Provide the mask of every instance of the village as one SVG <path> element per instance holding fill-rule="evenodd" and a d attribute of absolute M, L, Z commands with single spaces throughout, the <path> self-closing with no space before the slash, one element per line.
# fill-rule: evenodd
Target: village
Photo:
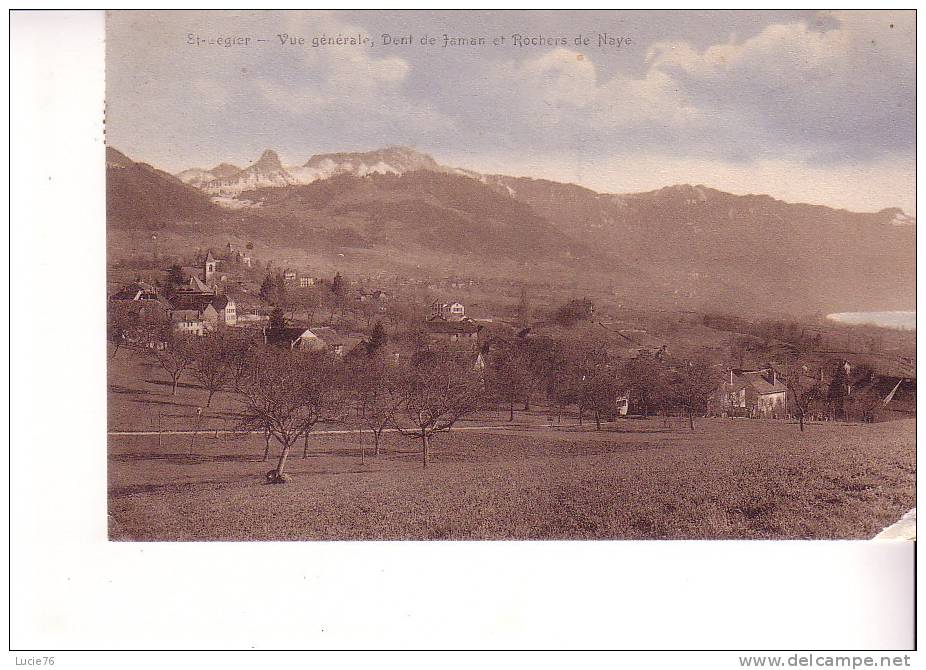
<path fill-rule="evenodd" d="M 335 274 L 331 279 L 267 263 L 261 269 L 249 249 L 238 249 L 230 241 L 219 254 L 209 249 L 192 257 L 193 266 L 178 263 L 120 286 L 110 296 L 110 339 L 114 357 L 121 345 L 158 353 L 188 339 L 230 340 L 252 346 L 328 354 L 341 362 L 376 355 L 396 364 L 415 361 L 423 352 L 450 351 L 483 377 L 482 405 L 507 403 L 511 421 L 518 403 L 529 409 L 533 400 L 549 403 L 557 423 L 566 411 L 575 413 L 578 423 L 592 415 L 596 426 L 619 417 L 686 414 L 693 429 L 694 417 L 750 418 L 804 422 L 837 420 L 869 422 L 915 415 L 916 378 L 909 360 L 899 356 L 831 354 L 820 334 L 777 326 L 779 332 L 761 338 L 735 331 L 747 326 L 705 317 L 715 337 L 686 346 L 678 338 L 617 322 L 586 297 L 550 307 L 533 306 L 525 288 L 511 308 L 471 317 L 464 302 L 446 297 L 473 287 L 473 280 L 450 278 L 442 284 L 421 281 L 409 291 L 407 283 L 388 287 Z M 731 329 L 736 334 L 722 342 L 715 336 Z"/>

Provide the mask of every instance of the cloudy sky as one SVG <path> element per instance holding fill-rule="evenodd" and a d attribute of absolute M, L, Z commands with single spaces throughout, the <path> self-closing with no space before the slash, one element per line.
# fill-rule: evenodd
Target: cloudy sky
<path fill-rule="evenodd" d="M 266 148 L 276 149 L 286 164 L 303 164 L 312 154 L 406 145 L 433 155 L 439 162 L 480 171 L 549 178 L 610 192 L 644 191 L 676 183 L 703 184 L 737 193 L 767 193 L 779 198 L 868 211 L 896 205 L 914 213 L 915 101 L 915 18 L 913 12 L 365 12 L 320 13 L 190 12 L 110 14 L 107 26 L 107 142 L 132 157 L 173 172 L 227 161 L 245 167 Z M 312 46 L 312 37 L 368 36 L 369 46 Z M 485 46 L 444 46 L 443 36 L 485 38 Z M 211 46 L 210 38 L 251 37 L 248 46 Z M 412 46 L 385 46 L 382 35 L 412 36 Z M 278 34 L 305 38 L 305 45 L 281 45 Z M 598 45 L 602 33 L 625 40 L 618 45 Z M 420 45 L 423 37 L 436 37 L 435 45 Z"/>

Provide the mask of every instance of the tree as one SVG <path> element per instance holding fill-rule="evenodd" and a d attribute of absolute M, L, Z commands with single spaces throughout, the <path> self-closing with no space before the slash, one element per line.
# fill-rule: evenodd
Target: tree
<path fill-rule="evenodd" d="M 241 383 L 245 378 L 252 364 L 252 358 L 255 354 L 256 342 L 246 329 L 228 329 L 223 332 L 228 350 L 228 356 L 229 380 L 232 387 L 236 392 L 240 391 Z"/>
<path fill-rule="evenodd" d="M 485 376 L 487 386 L 496 399 L 506 403 L 509 409 L 509 421 L 514 421 L 514 406 L 515 402 L 524 398 L 529 389 L 529 378 L 530 374 L 524 362 L 512 345 L 508 345 L 489 351 Z"/>
<path fill-rule="evenodd" d="M 291 448 L 299 438 L 307 435 L 324 416 L 330 393 L 337 381 L 334 364 L 327 355 L 320 353 L 281 350 L 273 348 L 264 348 L 255 355 L 248 374 L 241 384 L 242 409 L 239 430 L 264 430 L 281 444 L 281 452 L 276 468 L 266 474 L 269 483 L 286 483 L 285 467 Z"/>
<path fill-rule="evenodd" d="M 553 402 L 556 408 L 557 423 L 559 423 L 564 406 L 575 401 L 573 378 L 574 362 L 569 354 L 569 347 L 566 342 L 548 337 L 529 338 L 524 344 L 528 352 L 527 357 L 533 384 L 543 390 L 547 398 Z"/>
<path fill-rule="evenodd" d="M 286 327 L 286 320 L 284 314 L 283 309 L 279 307 L 275 307 L 271 312 L 269 318 L 269 328 L 276 330 L 280 330 Z"/>
<path fill-rule="evenodd" d="M 172 395 L 176 395 L 179 381 L 183 374 L 193 366 L 194 360 L 192 353 L 192 342 L 190 336 L 172 331 L 169 324 L 164 324 L 165 331 L 162 336 L 164 345 L 160 343 L 149 349 L 150 354 L 155 361 L 170 376 L 172 383 Z"/>
<path fill-rule="evenodd" d="M 107 311 L 107 338 L 114 348 L 110 357 L 114 359 L 120 347 L 128 343 L 132 338 L 139 325 L 139 315 L 132 305 L 126 305 L 120 301 L 109 303 Z"/>
<path fill-rule="evenodd" d="M 167 285 L 176 288 L 185 284 L 187 280 L 185 271 L 183 269 L 179 264 L 175 263 L 167 269 Z"/>
<path fill-rule="evenodd" d="M 667 409 L 670 394 L 668 386 L 667 372 L 664 362 L 655 356 L 647 352 L 643 352 L 636 357 L 625 362 L 621 369 L 622 387 L 629 399 L 633 399 L 638 403 L 644 417 L 648 417 L 652 410 Z"/>
<path fill-rule="evenodd" d="M 288 306 L 292 311 L 293 317 L 300 310 L 305 314 L 305 323 L 310 324 L 314 323 L 316 312 L 322 304 L 318 289 L 312 287 L 308 287 L 299 289 L 288 296 Z"/>
<path fill-rule="evenodd" d="M 342 277 L 338 271 L 334 277 L 331 284 L 331 290 L 335 295 L 340 296 L 344 294 L 346 288 Z"/>
<path fill-rule="evenodd" d="M 606 344 L 599 340 L 584 340 L 575 343 L 573 348 L 574 356 L 575 393 L 579 411 L 580 425 L 586 408 L 593 410 L 596 422 L 596 429 L 600 430 L 602 413 L 608 413 L 616 407 L 615 403 L 617 392 L 614 367 L 608 354 Z"/>
<path fill-rule="evenodd" d="M 810 407 L 821 395 L 819 382 L 810 374 L 811 368 L 809 360 L 795 353 L 787 358 L 779 377 L 786 385 L 791 402 L 799 421 L 800 431 L 804 432 L 804 421 Z"/>
<path fill-rule="evenodd" d="M 225 388 L 232 379 L 233 372 L 232 359 L 236 352 L 231 338 L 221 329 L 204 335 L 191 343 L 190 352 L 193 362 L 191 369 L 192 374 L 208 393 L 206 406 L 210 408 L 212 398 L 216 392 Z"/>
<path fill-rule="evenodd" d="M 367 346 L 368 353 L 372 355 L 376 353 L 388 343 L 388 336 L 385 329 L 381 321 L 377 321 L 373 326 Z"/>
<path fill-rule="evenodd" d="M 688 415 L 690 430 L 694 430 L 693 416 L 695 412 L 700 412 L 705 408 L 708 396 L 716 385 L 711 365 L 706 358 L 695 358 L 688 360 L 682 360 L 674 366 L 670 377 L 672 397 L 675 404 L 683 409 Z"/>
<path fill-rule="evenodd" d="M 560 325 L 566 327 L 570 327 L 575 326 L 578 322 L 591 319 L 594 313 L 594 306 L 591 300 L 587 298 L 571 300 L 557 309 L 553 315 L 554 321 Z"/>
<path fill-rule="evenodd" d="M 274 274 L 268 271 L 261 285 L 259 294 L 262 300 L 276 307 L 285 307 L 287 295 L 284 277 L 281 272 Z"/>
<path fill-rule="evenodd" d="M 484 389 L 481 378 L 473 369 L 472 359 L 453 351 L 424 351 L 412 362 L 397 371 L 403 381 L 400 391 L 401 399 L 395 420 L 396 426 L 403 436 L 421 440 L 423 467 L 428 467 L 431 438 L 439 432 L 448 432 L 457 421 L 478 408 Z"/>
<path fill-rule="evenodd" d="M 849 382 L 848 373 L 844 363 L 838 362 L 835 367 L 832 379 L 827 390 L 827 401 L 831 408 L 834 420 L 839 418 L 840 413 L 847 420 L 846 400 L 849 393 Z"/>
<path fill-rule="evenodd" d="M 374 438 L 374 457 L 379 455 L 382 435 L 388 426 L 393 423 L 404 397 L 402 393 L 402 380 L 395 367 L 389 364 L 381 356 L 375 356 L 365 359 L 356 358 L 347 366 L 352 388 L 352 399 L 355 411 L 353 420 L 361 434 L 360 456 L 363 463 L 364 453 L 362 442 L 362 429 L 369 429 Z"/>

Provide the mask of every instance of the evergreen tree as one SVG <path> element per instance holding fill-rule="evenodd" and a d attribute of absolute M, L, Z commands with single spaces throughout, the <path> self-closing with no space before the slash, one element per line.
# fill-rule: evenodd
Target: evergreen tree
<path fill-rule="evenodd" d="M 275 296 L 275 283 L 273 277 L 268 272 L 263 281 L 260 290 L 260 298 L 266 302 L 273 304 Z"/>
<path fill-rule="evenodd" d="M 344 281 L 339 272 L 337 272 L 332 281 L 331 288 L 332 292 L 338 295 L 343 294 L 344 290 Z"/>
<path fill-rule="evenodd" d="M 286 287 L 283 275 L 282 273 L 278 273 L 275 278 L 274 300 L 273 305 L 282 306 L 286 303 Z"/>
<path fill-rule="evenodd" d="M 374 354 L 386 344 L 388 340 L 388 337 L 385 329 L 381 322 L 382 321 L 377 321 L 373 327 L 367 347 L 369 353 Z"/>
<path fill-rule="evenodd" d="M 849 382 L 846 369 L 843 363 L 838 363 L 835 368 L 832 380 L 827 391 L 827 399 L 833 411 L 834 418 L 838 418 L 841 414 L 843 418 L 847 418 L 845 405 Z"/>
<path fill-rule="evenodd" d="M 271 329 L 278 330 L 285 328 L 286 322 L 283 310 L 279 307 L 275 307 L 272 311 L 269 318 L 269 324 Z"/>
<path fill-rule="evenodd" d="M 168 285 L 172 285 L 174 288 L 180 286 L 186 283 L 186 277 L 185 273 L 180 265 L 174 262 L 169 268 L 167 272 L 167 279 Z"/>

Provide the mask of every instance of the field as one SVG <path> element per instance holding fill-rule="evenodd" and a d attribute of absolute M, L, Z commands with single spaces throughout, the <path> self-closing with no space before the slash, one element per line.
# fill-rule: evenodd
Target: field
<path fill-rule="evenodd" d="M 185 384 L 174 398 L 155 368 L 146 368 L 125 351 L 110 366 L 110 431 L 151 430 L 160 412 L 163 430 L 200 427 L 201 433 L 158 435 L 111 435 L 109 439 L 109 525 L 113 540 L 551 539 L 867 539 L 897 519 L 915 503 L 915 422 L 809 425 L 805 433 L 787 422 L 698 419 L 693 433 L 684 420 L 620 419 L 595 432 L 593 421 L 581 427 L 569 418 L 563 426 L 550 426 L 541 409 L 517 415 L 514 426 L 491 412 L 462 423 L 460 429 L 434 439 L 431 466 L 422 469 L 417 443 L 393 433 L 386 435 L 381 456 L 370 457 L 372 439 L 366 434 L 367 458 L 361 465 L 356 433 L 314 435 L 304 459 L 301 442 L 286 467 L 293 480 L 283 486 L 264 484 L 263 475 L 274 466 L 275 444 L 269 462 L 263 462 L 264 438 L 215 432 L 232 423 L 233 399 L 223 392 L 197 421 L 194 409 L 205 401 L 205 391 Z"/>

